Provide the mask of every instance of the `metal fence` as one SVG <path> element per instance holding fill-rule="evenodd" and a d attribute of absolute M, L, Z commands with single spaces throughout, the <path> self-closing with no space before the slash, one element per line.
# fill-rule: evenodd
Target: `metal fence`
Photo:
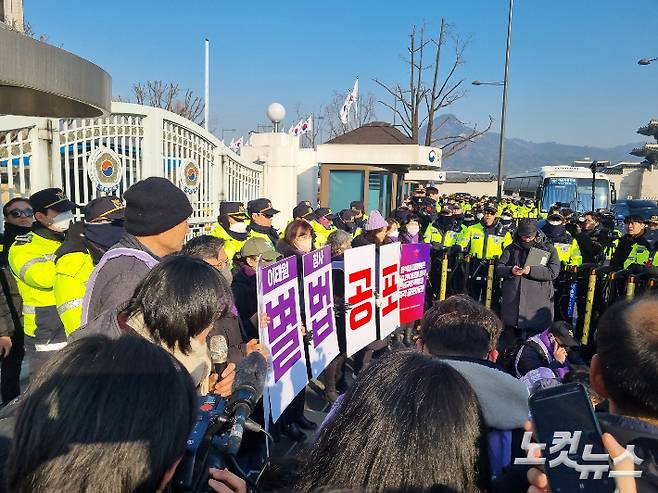
<path fill-rule="evenodd" d="M 219 202 L 225 200 L 246 202 L 262 195 L 263 168 L 260 164 L 247 162 L 228 148 L 213 135 L 194 123 L 162 109 L 126 103 L 113 103 L 111 116 L 92 119 L 64 119 L 28 118 L 0 116 L 0 176 L 3 203 L 15 196 L 28 196 L 34 191 L 50 186 L 60 186 L 74 202 L 84 204 L 94 198 L 112 193 L 120 195 L 136 181 L 152 176 L 164 177 L 186 192 L 194 208 L 190 223 L 194 234 L 209 230 L 219 211 Z M 114 180 L 115 191 L 99 185 L 98 173 L 106 171 Z M 99 168 L 97 157 L 105 152 L 111 157 L 106 166 Z"/>

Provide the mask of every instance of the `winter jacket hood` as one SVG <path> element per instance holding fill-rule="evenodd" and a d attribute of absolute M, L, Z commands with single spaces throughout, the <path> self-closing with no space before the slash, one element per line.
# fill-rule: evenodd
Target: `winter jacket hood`
<path fill-rule="evenodd" d="M 529 414 L 528 401 L 528 389 L 523 383 L 489 361 L 466 358 L 442 358 L 448 364 L 457 370 L 470 384 L 477 396 L 480 404 L 485 422 L 488 427 L 503 430 L 521 429 Z"/>

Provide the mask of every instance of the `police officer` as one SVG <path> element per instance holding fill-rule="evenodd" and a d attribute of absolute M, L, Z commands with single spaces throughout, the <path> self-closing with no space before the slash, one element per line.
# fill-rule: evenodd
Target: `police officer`
<path fill-rule="evenodd" d="M 486 261 L 500 257 L 504 248 L 512 243 L 512 237 L 509 231 L 505 230 L 496 217 L 497 207 L 491 203 L 484 207 L 482 219 L 477 223 L 467 228 L 457 243 L 467 254 L 480 261 L 473 271 L 472 296 L 478 301 L 482 295 L 486 284 Z"/>
<path fill-rule="evenodd" d="M 362 230 L 364 225 L 368 218 L 368 216 L 365 212 L 365 207 L 363 201 L 352 201 L 350 204 L 350 209 L 356 213 L 355 222 L 357 227 Z"/>
<path fill-rule="evenodd" d="M 63 324 L 58 316 L 53 289 L 56 271 L 54 254 L 63 242 L 70 223 L 73 219 L 73 211 L 76 207 L 59 188 L 48 188 L 35 193 L 29 199 L 35 214 L 35 220 L 30 233 L 17 237 L 9 252 L 9 265 L 16 280 L 23 302 L 23 314 L 26 352 L 31 375 L 35 374 L 53 353 L 66 345 L 66 337 Z"/>
<path fill-rule="evenodd" d="M 500 215 L 499 222 L 505 232 L 509 232 L 513 237 L 515 232 L 514 215 L 513 211 L 508 208 L 503 209 Z"/>
<path fill-rule="evenodd" d="M 333 223 L 337 216 L 332 211 L 330 208 L 322 207 L 316 209 L 313 213 L 315 217 L 310 223 L 312 227 L 315 236 L 314 241 L 314 248 L 318 249 L 324 246 L 327 242 L 328 236 L 337 229 Z"/>
<path fill-rule="evenodd" d="M 246 222 L 248 218 L 244 205 L 240 202 L 221 201 L 218 219 L 210 234 L 211 235 L 224 240 L 224 250 L 230 262 L 241 249 L 248 236 L 247 226 Z"/>
<path fill-rule="evenodd" d="M 124 233 L 124 204 L 117 196 L 107 196 L 94 199 L 84 208 L 84 222 L 75 223 L 69 229 L 66 239 L 55 253 L 56 272 L 54 286 L 54 295 L 58 313 L 63 324 L 67 336 L 80 327 L 83 301 L 86 291 L 86 284 L 93 270 L 108 249 L 119 242 Z"/>
<path fill-rule="evenodd" d="M 458 240 L 465 234 L 467 228 L 453 216 L 454 207 L 444 206 L 435 220 L 427 229 L 423 238 L 423 242 L 430 243 L 434 249 L 443 250 L 457 244 Z"/>
<path fill-rule="evenodd" d="M 546 223 L 540 230 L 546 235 L 548 242 L 554 246 L 558 254 L 560 261 L 563 266 L 572 265 L 582 265 L 582 256 L 577 242 L 565 228 L 565 219 L 559 212 L 554 212 L 547 217 Z"/>
<path fill-rule="evenodd" d="M 349 209 L 344 209 L 339 212 L 338 217 L 334 220 L 334 224 L 337 228 L 346 232 L 352 235 L 352 239 L 360 233 L 361 229 L 357 227 L 355 220 L 356 216 L 357 216 L 356 212 Z"/>
<path fill-rule="evenodd" d="M 646 237 L 646 225 L 643 218 L 638 215 L 630 215 L 625 217 L 624 222 L 626 230 L 626 234 L 621 238 L 611 260 L 610 265 L 614 270 L 627 269 L 635 264 L 642 266 L 646 264 L 650 259 L 651 247 Z"/>
<path fill-rule="evenodd" d="M 279 239 L 278 231 L 272 227 L 273 216 L 280 212 L 272 207 L 271 201 L 266 198 L 260 198 L 248 202 L 247 206 L 247 210 L 250 217 L 251 221 L 247 229 L 248 234 L 247 239 L 259 237 L 264 239 L 274 248 Z"/>

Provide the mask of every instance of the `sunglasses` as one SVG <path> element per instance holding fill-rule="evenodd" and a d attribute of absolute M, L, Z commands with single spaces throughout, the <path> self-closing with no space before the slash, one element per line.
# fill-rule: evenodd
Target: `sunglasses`
<path fill-rule="evenodd" d="M 24 217 L 31 217 L 35 214 L 32 208 L 28 208 L 26 209 L 14 209 L 9 212 L 9 215 L 15 218 Z"/>
<path fill-rule="evenodd" d="M 273 218 L 273 215 L 272 214 L 262 213 L 260 214 L 269 219 Z"/>

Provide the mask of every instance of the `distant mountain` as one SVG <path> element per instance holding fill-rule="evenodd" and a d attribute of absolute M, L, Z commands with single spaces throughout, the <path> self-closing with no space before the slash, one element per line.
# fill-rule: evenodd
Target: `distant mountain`
<path fill-rule="evenodd" d="M 575 160 L 581 160 L 588 157 L 595 160 L 607 160 L 612 162 L 640 160 L 628 154 L 635 147 L 641 147 L 646 141 L 640 141 L 610 148 L 603 148 L 587 146 L 567 145 L 554 142 L 537 143 L 515 138 L 505 138 L 505 172 L 517 172 L 546 165 L 571 164 Z M 444 169 L 449 170 L 478 171 L 497 171 L 499 140 L 499 133 L 490 130 L 463 150 L 452 156 L 444 159 L 442 164 Z M 446 136 L 451 135 L 468 134 L 473 130 L 464 125 L 451 113 L 440 117 L 435 124 L 436 129 L 444 120 L 445 123 L 437 134 Z M 421 131 L 421 137 L 426 133 L 424 127 Z"/>

